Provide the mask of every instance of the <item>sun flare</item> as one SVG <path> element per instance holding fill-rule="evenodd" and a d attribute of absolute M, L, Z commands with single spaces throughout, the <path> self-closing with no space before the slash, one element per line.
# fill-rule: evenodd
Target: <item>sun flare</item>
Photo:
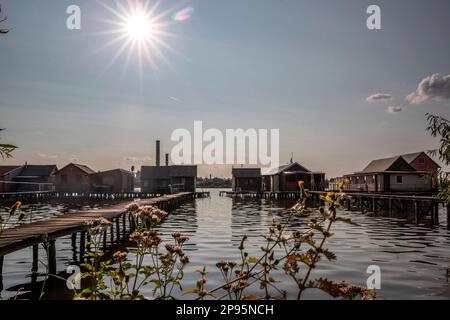
<path fill-rule="evenodd" d="M 129 17 L 126 23 L 126 30 L 129 36 L 138 41 L 143 41 L 147 39 L 151 35 L 152 27 L 150 20 L 144 13 L 138 13 Z"/>
<path fill-rule="evenodd" d="M 165 37 L 174 36 L 165 29 L 174 22 L 166 17 L 174 10 L 167 10 L 160 13 L 158 9 L 160 2 L 154 2 L 153 6 L 150 5 L 150 0 L 145 1 L 129 0 L 126 5 L 119 1 L 115 1 L 115 7 L 101 1 L 102 6 L 115 16 L 113 19 L 107 19 L 105 22 L 114 26 L 114 28 L 100 33 L 102 35 L 113 36 L 112 40 L 107 43 L 101 49 L 113 46 L 118 44 L 118 48 L 108 66 L 107 69 L 122 55 L 126 55 L 125 67 L 136 58 L 141 73 L 145 63 L 149 63 L 153 70 L 157 69 L 156 60 L 162 60 L 169 65 L 165 54 L 163 54 L 162 49 L 168 50 L 177 54 L 164 40 Z"/>

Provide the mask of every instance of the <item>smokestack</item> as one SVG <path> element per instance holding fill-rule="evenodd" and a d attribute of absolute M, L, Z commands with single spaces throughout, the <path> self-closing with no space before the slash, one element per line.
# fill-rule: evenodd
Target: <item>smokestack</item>
<path fill-rule="evenodd" d="M 167 152 L 165 155 L 165 165 L 168 166 L 169 166 L 169 155 Z"/>
<path fill-rule="evenodd" d="M 157 140 L 156 143 L 156 166 L 160 166 L 160 140 Z"/>

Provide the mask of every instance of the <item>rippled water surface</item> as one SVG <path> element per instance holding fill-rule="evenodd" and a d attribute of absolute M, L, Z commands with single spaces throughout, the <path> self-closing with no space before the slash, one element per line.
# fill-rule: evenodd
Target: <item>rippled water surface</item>
<path fill-rule="evenodd" d="M 416 224 L 408 216 L 400 217 L 392 217 L 354 212 L 339 212 L 341 216 L 350 218 L 359 225 L 354 226 L 338 222 L 332 227 L 334 235 L 328 243 L 328 247 L 337 254 L 337 260 L 333 262 L 322 261 L 313 275 L 338 281 L 343 280 L 359 285 L 365 285 L 368 275 L 366 271 L 369 265 L 379 265 L 382 274 L 380 295 L 387 299 L 450 299 L 450 287 L 447 276 L 447 270 L 450 266 L 450 232 L 447 228 L 446 214 L 441 209 L 439 217 L 440 224 L 434 225 L 426 217 Z M 222 282 L 215 264 L 221 260 L 239 260 L 238 246 L 242 235 L 248 234 L 248 250 L 251 256 L 258 256 L 262 240 L 261 236 L 265 234 L 268 226 L 274 218 L 279 219 L 286 216 L 286 209 L 294 204 L 289 201 L 272 201 L 265 199 L 232 199 L 219 196 L 219 190 L 212 190 L 210 199 L 198 199 L 193 202 L 186 203 L 172 212 L 158 230 L 168 239 L 173 231 L 178 231 L 190 237 L 186 250 L 190 260 L 183 282 L 183 289 L 193 288 L 198 277 L 193 271 L 205 265 L 208 272 L 208 288 L 212 288 Z M 31 273 L 31 247 L 5 256 L 3 272 L 3 298 L 13 297 L 21 287 L 24 299 L 35 296 L 40 289 L 41 276 L 34 278 Z M 57 249 L 58 269 L 64 277 L 64 271 L 68 265 L 78 261 L 79 254 L 72 246 L 70 236 L 59 239 L 56 243 Z M 48 298 L 70 298 L 69 294 L 62 283 L 49 294 Z M 289 230 L 304 228 L 308 218 L 297 218 L 290 225 Z M 295 297 L 295 286 L 286 281 L 280 287 L 288 291 L 290 299 Z M 310 299 L 329 298 L 322 293 L 314 290 L 303 296 Z M 274 276 L 280 280 L 288 280 L 281 271 Z M 189 295 L 181 297 L 189 300 Z M 143 292 L 150 296 L 150 291 Z"/>

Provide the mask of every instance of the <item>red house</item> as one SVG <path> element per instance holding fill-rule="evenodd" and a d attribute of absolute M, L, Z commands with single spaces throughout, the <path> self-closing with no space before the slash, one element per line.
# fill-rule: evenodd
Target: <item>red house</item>
<path fill-rule="evenodd" d="M 416 153 L 406 154 L 401 156 L 417 171 L 434 172 L 439 171 L 440 167 L 440 166 L 429 156 L 424 152 L 418 152 Z"/>
<path fill-rule="evenodd" d="M 115 193 L 130 192 L 134 192 L 134 175 L 132 172 L 121 169 L 115 169 L 107 171 L 99 172 L 91 174 L 90 176 L 92 183 L 93 191 L 98 192 L 110 192 Z"/>
<path fill-rule="evenodd" d="M 56 179 L 55 183 L 57 192 L 68 192 L 77 193 L 90 192 L 92 183 L 91 182 L 91 177 L 90 175 L 95 173 L 95 171 L 85 165 L 70 163 L 56 173 Z"/>

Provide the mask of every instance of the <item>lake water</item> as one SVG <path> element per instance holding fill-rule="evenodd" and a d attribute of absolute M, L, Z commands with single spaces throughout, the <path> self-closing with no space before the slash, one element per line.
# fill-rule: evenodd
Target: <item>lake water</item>
<path fill-rule="evenodd" d="M 381 269 L 381 288 L 378 292 L 381 297 L 387 299 L 450 299 L 450 286 L 447 276 L 447 270 L 450 266 L 450 235 L 444 210 L 439 211 L 439 224 L 433 225 L 429 219 L 424 219 L 415 224 L 412 217 L 393 217 L 355 212 L 340 212 L 340 216 L 349 217 L 359 225 L 354 226 L 338 222 L 333 225 L 334 236 L 328 241 L 328 246 L 337 256 L 337 260 L 332 262 L 323 260 L 313 274 L 313 278 L 324 277 L 337 281 L 343 280 L 358 285 L 365 285 L 369 274 L 366 273 L 368 265 L 378 265 Z M 190 260 L 183 281 L 183 289 L 193 288 L 198 277 L 193 271 L 206 265 L 208 273 L 208 288 L 212 288 L 221 283 L 220 275 L 215 265 L 219 260 L 239 260 L 239 244 L 242 234 L 250 236 L 247 242 L 250 256 L 257 256 L 263 241 L 261 236 L 265 234 L 272 219 L 286 217 L 286 209 L 294 204 L 290 201 L 277 201 L 265 199 L 233 199 L 226 197 L 219 197 L 219 190 L 211 190 L 211 198 L 201 199 L 186 203 L 173 211 L 158 229 L 167 240 L 172 232 L 178 231 L 190 238 L 185 248 Z M 31 271 L 31 262 L 32 250 L 28 248 L 5 256 L 3 272 L 3 289 L 0 293 L 4 299 L 14 297 L 21 288 L 21 298 L 34 298 L 40 290 L 41 275 L 33 277 Z M 58 269 L 60 275 L 65 276 L 64 270 L 71 264 L 76 263 L 79 253 L 73 250 L 70 236 L 56 240 Z M 48 294 L 47 298 L 70 298 L 70 292 L 64 290 L 65 284 L 61 282 L 53 291 Z M 304 229 L 308 218 L 296 218 L 289 227 L 290 230 Z M 325 294 L 313 289 L 303 296 L 307 299 L 329 299 Z M 283 281 L 280 287 L 288 292 L 290 299 L 295 297 L 295 286 L 288 281 Z M 281 270 L 274 277 L 279 280 L 288 280 Z M 128 248 L 123 246 L 112 248 L 124 250 Z M 188 299 L 194 296 L 179 296 L 183 299 Z M 150 297 L 150 288 L 144 291 Z M 39 256 L 44 257 L 42 249 Z M 41 265 L 39 272 L 44 271 Z M 259 292 L 255 290 L 247 293 Z"/>

